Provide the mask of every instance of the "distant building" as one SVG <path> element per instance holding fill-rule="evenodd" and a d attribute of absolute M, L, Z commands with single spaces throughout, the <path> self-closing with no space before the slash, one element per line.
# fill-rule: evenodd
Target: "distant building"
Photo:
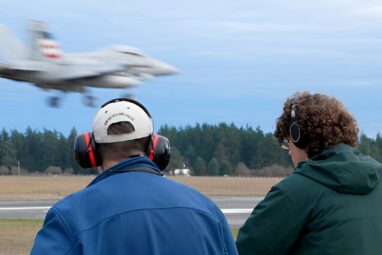
<path fill-rule="evenodd" d="M 184 169 L 175 169 L 174 171 L 174 175 L 177 176 L 191 176 L 191 170 L 186 168 L 182 168 Z"/>

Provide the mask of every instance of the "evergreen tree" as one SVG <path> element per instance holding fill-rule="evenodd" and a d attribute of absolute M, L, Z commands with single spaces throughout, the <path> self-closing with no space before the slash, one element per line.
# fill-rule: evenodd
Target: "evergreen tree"
<path fill-rule="evenodd" d="M 0 140 L 7 142 L 10 140 L 9 137 L 8 132 L 3 128 L 0 136 Z"/>
<path fill-rule="evenodd" d="M 206 164 L 203 158 L 199 156 L 198 156 L 195 161 L 194 166 L 193 164 L 193 169 L 196 175 L 206 175 L 207 173 L 207 169 Z"/>
<path fill-rule="evenodd" d="M 244 162 L 238 162 L 240 163 L 236 166 L 235 171 L 235 173 L 240 176 L 250 176 L 251 174 L 251 173 L 250 169 L 246 166 Z"/>
<path fill-rule="evenodd" d="M 11 171 L 13 166 L 15 166 L 17 163 L 16 156 L 16 152 L 11 142 L 6 140 L 4 140 L 0 140 L 0 166 L 3 166 L 7 168 L 9 172 L 8 174 L 11 175 Z M 5 137 L 3 136 L 2 136 L 2 139 Z"/>
<path fill-rule="evenodd" d="M 219 175 L 224 176 L 224 175 L 228 175 L 228 176 L 233 174 L 233 172 L 232 165 L 227 161 L 222 161 L 221 163 L 220 161 Z"/>
<path fill-rule="evenodd" d="M 12 130 L 11 133 L 11 142 L 14 148 L 16 153 L 16 157 L 22 166 L 24 165 L 24 161 L 23 161 L 27 155 L 26 156 L 24 152 L 25 150 L 25 144 L 26 140 L 23 134 L 15 130 Z"/>
<path fill-rule="evenodd" d="M 219 174 L 219 170 L 220 166 L 216 158 L 212 157 L 207 166 L 207 174 L 211 176 L 215 176 Z"/>
<path fill-rule="evenodd" d="M 367 155 L 371 155 L 371 142 L 370 140 L 365 134 L 361 133 L 360 140 L 360 142 L 358 148 L 361 152 Z"/>
<path fill-rule="evenodd" d="M 76 138 L 78 134 L 75 128 L 72 128 L 68 137 L 66 140 L 66 144 L 65 147 L 67 156 L 66 161 L 66 167 L 63 167 L 63 169 L 68 168 L 72 168 L 72 170 L 74 174 L 78 174 L 80 168 L 76 162 L 75 161 L 73 152 L 73 148 L 75 141 Z"/>
<path fill-rule="evenodd" d="M 166 168 L 166 171 L 172 171 L 176 169 L 182 169 L 184 166 L 184 160 L 179 151 L 175 146 L 171 146 L 171 155 L 169 164 Z"/>
<path fill-rule="evenodd" d="M 195 160 L 197 156 L 196 152 L 193 145 L 191 144 L 190 143 L 187 147 L 187 148 L 184 154 L 187 160 L 188 165 L 193 165 L 193 163 Z"/>

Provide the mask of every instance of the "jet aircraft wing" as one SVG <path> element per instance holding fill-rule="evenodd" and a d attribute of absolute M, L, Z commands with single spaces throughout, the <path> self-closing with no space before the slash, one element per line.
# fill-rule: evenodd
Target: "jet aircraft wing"
<path fill-rule="evenodd" d="M 41 65 L 37 64 L 33 61 L 10 61 L 12 62 L 2 63 L 0 65 L 0 69 L 7 70 L 17 71 L 30 72 L 40 72 L 45 70 L 43 69 Z"/>

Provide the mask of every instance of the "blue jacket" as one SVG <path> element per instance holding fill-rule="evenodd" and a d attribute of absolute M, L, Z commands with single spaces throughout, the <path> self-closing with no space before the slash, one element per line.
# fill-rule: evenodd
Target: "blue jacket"
<path fill-rule="evenodd" d="M 128 170 L 140 168 L 149 169 L 159 172 L 158 168 L 146 157 L 136 157 L 123 161 L 99 175 L 88 187 L 63 199 L 55 204 L 48 212 L 43 226 L 37 235 L 31 253 L 32 255 L 67 254 L 87 254 L 91 255 L 102 254 L 108 255 L 129 254 L 164 254 L 168 255 L 175 254 L 189 255 L 206 254 L 238 254 L 228 225 L 224 216 L 220 210 L 210 199 L 191 188 L 158 175 L 145 172 L 128 172 Z"/>

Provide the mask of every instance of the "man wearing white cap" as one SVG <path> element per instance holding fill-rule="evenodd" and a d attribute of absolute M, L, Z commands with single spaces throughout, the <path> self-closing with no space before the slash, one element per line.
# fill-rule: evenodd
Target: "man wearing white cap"
<path fill-rule="evenodd" d="M 161 173 L 168 163 L 170 152 L 169 143 L 166 138 L 153 134 L 153 123 L 150 115 L 143 105 L 131 99 L 115 99 L 103 105 L 94 118 L 93 133 L 85 133 L 77 137 L 74 150 L 77 163 L 84 168 L 100 166 L 103 172 L 84 189 L 65 198 L 57 203 L 49 210 L 42 228 L 37 235 L 31 254 L 104 254 L 108 255 L 131 254 L 180 254 L 184 255 L 211 254 L 238 254 L 228 225 L 221 211 L 210 199 L 191 188 L 163 177 Z"/>

